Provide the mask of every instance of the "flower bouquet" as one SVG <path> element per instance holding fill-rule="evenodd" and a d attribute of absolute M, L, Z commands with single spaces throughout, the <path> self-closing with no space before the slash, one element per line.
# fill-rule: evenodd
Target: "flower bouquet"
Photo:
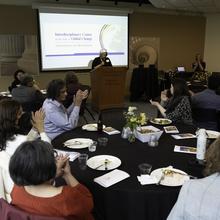
<path fill-rule="evenodd" d="M 125 127 L 126 127 L 130 128 L 130 132 L 131 131 L 128 137 L 128 139 L 130 142 L 134 142 L 135 140 L 135 136 L 134 132 L 137 127 L 143 125 L 145 125 L 147 121 L 147 118 L 145 113 L 138 113 L 136 107 L 130 106 L 128 109 L 128 111 L 124 113 L 126 119 L 126 123 Z"/>

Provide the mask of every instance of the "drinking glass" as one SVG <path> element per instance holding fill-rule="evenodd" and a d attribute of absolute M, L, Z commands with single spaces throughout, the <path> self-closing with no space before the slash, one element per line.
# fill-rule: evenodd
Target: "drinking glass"
<path fill-rule="evenodd" d="M 147 163 L 141 163 L 143 164 L 139 164 L 138 167 L 140 171 L 141 176 L 142 175 L 147 174 L 149 175 L 151 171 L 152 167 L 152 165 Z"/>
<path fill-rule="evenodd" d="M 91 152 L 95 152 L 96 151 L 97 143 L 98 142 L 94 141 L 93 142 L 90 146 L 89 144 L 88 150 Z"/>
<path fill-rule="evenodd" d="M 156 135 L 152 134 L 151 133 L 149 140 L 148 145 L 152 147 L 158 146 L 158 140 Z"/>
<path fill-rule="evenodd" d="M 78 160 L 79 166 L 81 170 L 85 170 L 87 167 L 88 154 L 80 154 L 78 158 Z"/>
<path fill-rule="evenodd" d="M 100 146 L 106 146 L 108 142 L 108 138 L 104 137 L 102 137 L 98 138 L 99 147 Z"/>

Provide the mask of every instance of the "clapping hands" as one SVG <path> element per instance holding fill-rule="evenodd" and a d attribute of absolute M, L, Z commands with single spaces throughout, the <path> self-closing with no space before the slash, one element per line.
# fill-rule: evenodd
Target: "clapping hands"
<path fill-rule="evenodd" d="M 88 96 L 88 90 L 82 91 L 83 90 L 78 90 L 76 94 L 73 98 L 73 100 L 76 106 L 80 106 L 83 99 L 86 99 Z"/>
<path fill-rule="evenodd" d="M 56 165 L 57 169 L 56 173 L 56 177 L 58 177 L 70 174 L 71 172 L 69 163 L 69 159 L 68 155 L 65 155 L 65 156 L 61 154 L 57 156 L 56 159 Z"/>
<path fill-rule="evenodd" d="M 31 123 L 32 121 L 32 126 L 40 133 L 44 132 L 44 122 L 45 114 L 43 110 L 41 109 L 40 109 L 34 113 L 33 111 L 32 114 L 32 118 Z"/>

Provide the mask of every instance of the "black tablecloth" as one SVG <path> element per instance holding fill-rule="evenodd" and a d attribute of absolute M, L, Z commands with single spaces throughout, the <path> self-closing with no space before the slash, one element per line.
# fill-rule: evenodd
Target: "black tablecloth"
<path fill-rule="evenodd" d="M 68 148 L 63 148 L 63 142 L 69 139 L 77 137 L 90 138 L 95 140 L 100 136 L 105 136 L 109 138 L 108 145 L 105 147 L 98 147 L 95 153 L 90 152 L 86 149 L 78 150 L 79 152 L 88 153 L 89 157 L 97 155 L 113 155 L 121 159 L 122 165 L 118 168 L 130 174 L 130 177 L 108 188 L 105 188 L 92 181 L 93 179 L 106 173 L 108 171 L 99 171 L 88 168 L 83 172 L 79 169 L 77 160 L 71 163 L 71 169 L 73 174 L 79 181 L 87 186 L 94 196 L 95 208 L 95 213 L 96 219 L 115 220 L 163 220 L 167 217 L 177 198 L 180 188 L 181 187 L 172 187 L 157 185 L 147 185 L 143 186 L 138 182 L 137 177 L 139 175 L 138 164 L 145 162 L 152 164 L 153 170 L 161 167 L 165 167 L 171 165 L 176 168 L 183 170 L 189 174 L 196 176 L 201 176 L 201 168 L 189 162 L 195 158 L 195 155 L 186 154 L 173 152 L 175 143 L 179 145 L 196 146 L 196 139 L 180 140 L 176 140 L 168 134 L 163 133 L 159 141 L 159 147 L 149 147 L 147 143 L 143 143 L 138 140 L 134 143 L 130 143 L 126 140 L 121 138 L 120 134 L 109 136 L 105 134 L 99 134 L 96 132 L 81 131 L 81 127 L 65 133 L 54 139 L 53 146 L 56 148 L 68 150 Z M 176 125 L 181 133 L 190 132 L 195 132 L 195 128 L 191 126 Z M 162 129 L 161 125 L 157 127 Z"/>

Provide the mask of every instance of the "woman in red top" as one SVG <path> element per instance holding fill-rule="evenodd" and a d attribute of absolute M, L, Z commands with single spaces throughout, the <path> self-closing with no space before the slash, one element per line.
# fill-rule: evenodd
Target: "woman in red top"
<path fill-rule="evenodd" d="M 68 219 L 79 220 L 93 220 L 91 213 L 93 206 L 93 201 L 92 196 L 88 189 L 76 180 L 71 173 L 68 158 L 67 156 L 60 156 L 55 159 L 54 156 L 54 152 L 51 145 L 45 142 L 38 140 L 39 141 L 28 142 L 24 142 L 15 152 L 10 161 L 9 170 L 12 178 L 16 185 L 14 187 L 11 194 L 13 204 L 22 209 L 30 213 L 41 215 L 50 216 L 68 217 Z M 51 184 L 56 176 L 62 176 L 66 182 L 67 186 L 56 187 Z"/>

